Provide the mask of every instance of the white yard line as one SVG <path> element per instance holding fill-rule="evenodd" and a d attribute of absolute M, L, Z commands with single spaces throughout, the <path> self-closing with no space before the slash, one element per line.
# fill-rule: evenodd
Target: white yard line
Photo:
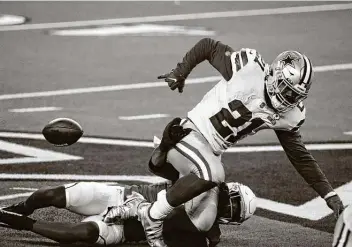
<path fill-rule="evenodd" d="M 169 114 L 151 114 L 147 115 L 143 115 L 129 116 L 120 116 L 119 119 L 122 120 L 138 120 L 151 119 L 160 118 L 164 118 L 169 116 Z"/>
<path fill-rule="evenodd" d="M 27 24 L 15 26 L 8 26 L 0 27 L 0 31 L 32 30 L 38 30 L 60 28 L 82 27 L 103 25 L 126 24 L 136 23 L 176 21 L 183 20 L 211 19 L 222 18 L 252 16 L 259 16 L 283 14 L 296 13 L 303 13 L 327 11 L 347 10 L 352 8 L 352 3 L 342 4 L 319 5 L 309 6 L 287 7 L 281 8 L 261 9 L 243 10 L 235 11 L 213 12 L 198 13 L 152 16 L 123 18 L 121 18 L 94 20 L 79 21 L 63 22 L 49 23 Z"/>
<path fill-rule="evenodd" d="M 352 131 L 348 131 L 350 132 L 344 132 L 345 135 L 352 135 Z"/>
<path fill-rule="evenodd" d="M 20 181 L 28 180 L 59 181 L 110 181 L 114 182 L 121 181 L 137 181 L 151 183 L 157 183 L 165 181 L 163 178 L 155 176 L 131 175 L 87 175 L 65 174 L 18 174 L 4 173 L 0 173 L 0 180 L 22 180 Z"/>
<path fill-rule="evenodd" d="M 130 140 L 102 138 L 86 137 L 81 137 L 78 142 L 81 143 L 99 144 L 110 145 L 131 146 L 136 147 L 144 147 L 153 148 L 155 144 L 151 141 L 138 141 Z M 232 153 L 260 152 L 284 151 L 280 145 L 252 145 L 250 146 L 239 146 L 230 148 L 225 152 Z M 345 150 L 352 149 L 352 143 L 326 143 L 324 144 L 306 144 L 306 148 L 309 150 Z M 44 137 L 40 134 L 21 133 L 15 132 L 0 132 L 0 138 L 10 138 L 29 139 L 44 140 Z"/>
<path fill-rule="evenodd" d="M 35 108 L 22 108 L 14 109 L 10 109 L 9 112 L 20 113 L 38 112 L 57 111 L 62 110 L 62 108 L 60 107 L 37 107 Z"/>
<path fill-rule="evenodd" d="M 68 95 L 101 92 L 107 92 L 128 90 L 137 89 L 141 89 L 161 87 L 166 87 L 168 83 L 161 81 L 156 81 L 154 82 L 149 82 L 128 84 L 124 84 L 105 86 L 90 87 L 82 88 L 68 89 L 47 91 L 37 92 L 21 93 L 9 94 L 0 95 L 0 101 L 3 100 L 21 99 L 28 98 L 34 98 L 56 96 Z M 338 70 L 348 70 L 352 69 L 352 63 L 345 64 L 337 64 L 321 66 L 316 66 L 314 71 L 318 73 Z M 195 78 L 186 80 L 186 84 L 189 85 L 193 84 L 212 83 L 218 81 L 223 78 L 219 76 L 210 76 L 212 77 Z"/>
<path fill-rule="evenodd" d="M 324 72 L 331 71 L 344 70 L 348 70 L 352 69 L 352 63 L 347 63 L 349 64 L 340 64 L 330 65 L 320 66 L 314 67 L 314 72 Z"/>
<path fill-rule="evenodd" d="M 136 89 L 140 89 L 162 87 L 166 87 L 168 83 L 160 81 L 151 82 L 128 84 L 123 84 L 107 86 L 88 87 L 84 88 L 68 89 L 48 91 L 37 92 L 25 93 L 18 93 L 14 94 L 0 95 L 0 100 L 18 99 L 40 97 L 44 97 L 64 95 L 81 94 L 86 93 L 105 92 L 118 91 Z M 209 77 L 190 79 L 185 82 L 188 84 L 195 84 L 213 82 L 217 81 L 222 78 L 218 76 Z"/>
<path fill-rule="evenodd" d="M 19 190 L 30 191 L 34 191 L 38 190 L 38 188 L 34 188 L 20 187 L 14 187 L 10 189 L 13 190 Z"/>
<path fill-rule="evenodd" d="M 14 199 L 22 197 L 27 197 L 31 195 L 32 193 L 33 192 L 29 192 L 25 193 L 20 193 L 8 195 L 2 196 L 0 196 L 0 201 L 4 201 L 12 199 Z"/>

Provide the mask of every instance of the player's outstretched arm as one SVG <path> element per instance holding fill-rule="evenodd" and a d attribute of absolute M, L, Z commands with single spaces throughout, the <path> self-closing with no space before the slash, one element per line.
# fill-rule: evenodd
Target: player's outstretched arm
<path fill-rule="evenodd" d="M 332 187 L 328 180 L 316 161 L 310 153 L 306 148 L 303 142 L 299 131 L 295 132 L 290 131 L 286 131 L 276 130 L 276 134 L 287 156 L 292 164 L 299 173 L 305 180 L 320 196 L 326 200 L 328 206 L 334 211 L 335 217 L 338 217 L 343 210 L 343 205 L 339 197 Z"/>
<path fill-rule="evenodd" d="M 159 76 L 158 79 L 165 79 L 166 82 L 168 82 L 169 86 L 172 90 L 179 89 L 179 93 L 183 91 L 184 83 L 185 80 L 194 68 L 200 63 L 206 60 L 208 60 L 211 65 L 220 72 L 221 75 L 228 81 L 232 76 L 232 68 L 230 56 L 234 50 L 227 45 L 225 45 L 219 41 L 214 40 L 210 38 L 203 38 L 198 42 L 186 53 L 181 62 L 177 64 L 176 68 L 169 73 Z"/>

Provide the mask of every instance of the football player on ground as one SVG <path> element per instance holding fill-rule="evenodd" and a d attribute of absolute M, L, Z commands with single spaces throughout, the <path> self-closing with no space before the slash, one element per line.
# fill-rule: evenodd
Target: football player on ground
<path fill-rule="evenodd" d="M 331 245 L 334 247 L 352 247 L 352 233 L 351 235 L 352 227 L 352 207 L 350 204 L 349 206 L 345 208 L 345 209 L 340 216 L 336 224 L 334 232 L 333 244 Z"/>
<path fill-rule="evenodd" d="M 171 184 L 167 182 L 159 184 L 131 186 L 123 185 L 109 185 L 91 182 L 80 182 L 54 187 L 46 187 L 36 191 L 24 201 L 14 205 L 0 209 L 0 220 L 3 226 L 19 230 L 27 230 L 38 234 L 61 243 L 73 243 L 77 242 L 94 243 L 101 245 L 107 245 L 146 240 L 144 231 L 140 222 L 135 218 L 136 212 L 132 212 L 133 204 L 138 204 L 156 201 L 158 194 L 165 193 L 165 189 L 169 189 Z M 174 210 L 165 220 L 163 231 L 165 242 L 171 247 L 186 246 L 197 246 L 201 247 L 214 246 L 220 241 L 221 233 L 217 222 L 207 233 L 200 233 L 190 220 L 183 205 Z M 220 193 L 215 195 L 220 199 L 218 210 L 219 223 L 225 223 L 240 224 L 251 216 L 255 209 L 255 197 L 253 193 L 247 186 L 237 183 L 223 183 L 219 189 Z M 87 216 L 81 223 L 66 223 L 37 220 L 27 217 L 38 209 L 51 206 L 66 209 L 77 214 Z M 217 204 L 218 199 L 214 199 L 214 192 L 208 191 L 203 204 L 193 206 L 196 207 L 200 206 L 209 214 L 215 213 L 207 210 L 207 205 Z M 204 214 L 198 218 L 206 220 L 208 216 Z"/>
<path fill-rule="evenodd" d="M 222 153 L 240 140 L 263 129 L 272 129 L 276 134 L 288 158 L 297 171 L 305 180 L 326 202 L 337 218 L 343 209 L 343 205 L 339 197 L 302 141 L 299 129 L 305 121 L 306 109 L 302 101 L 307 98 L 312 83 L 313 73 L 313 66 L 307 56 L 297 51 L 286 51 L 278 55 L 271 64 L 266 64 L 258 52 L 252 49 L 243 49 L 235 51 L 230 47 L 218 41 L 208 38 L 204 38 L 188 51 L 181 62 L 170 72 L 157 78 L 165 80 L 172 90 L 178 89 L 181 94 L 185 85 L 185 80 L 195 66 L 206 60 L 222 75 L 223 79 L 216 84 L 188 114 L 187 118 L 175 120 L 169 124 L 180 133 L 169 146 L 165 141 L 153 152 L 151 161 L 149 165 L 152 171 L 159 176 L 168 177 L 174 173 L 179 173 L 180 177 L 166 194 L 158 199 L 155 203 L 139 207 L 138 214 L 144 228 L 148 242 L 152 246 L 165 246 L 162 237 L 162 230 L 163 219 L 176 207 L 196 197 L 200 201 L 204 192 L 214 188 L 225 179 L 224 169 L 221 160 Z M 193 220 L 194 225 L 201 231 L 208 231 L 213 224 L 200 224 Z M 157 165 L 152 160 L 158 160 Z"/>

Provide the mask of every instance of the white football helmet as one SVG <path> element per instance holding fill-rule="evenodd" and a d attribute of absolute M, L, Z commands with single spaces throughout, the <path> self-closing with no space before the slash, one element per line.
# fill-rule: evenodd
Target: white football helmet
<path fill-rule="evenodd" d="M 228 188 L 229 202 L 225 209 L 218 219 L 218 223 L 223 224 L 229 224 L 238 225 L 242 223 L 253 215 L 255 211 L 257 206 L 257 202 L 256 197 L 252 190 L 247 186 L 236 182 L 231 182 L 226 184 Z"/>
<path fill-rule="evenodd" d="M 313 67 L 307 56 L 296 51 L 285 51 L 277 56 L 276 58 L 270 66 L 266 68 L 265 84 L 268 95 L 274 108 L 279 112 L 286 112 L 296 106 L 302 101 L 307 98 L 308 93 L 311 86 L 313 74 Z"/>

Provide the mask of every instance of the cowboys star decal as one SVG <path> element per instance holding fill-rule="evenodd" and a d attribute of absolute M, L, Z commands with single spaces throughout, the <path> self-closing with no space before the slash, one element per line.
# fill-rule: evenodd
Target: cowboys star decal
<path fill-rule="evenodd" d="M 283 63 L 283 67 L 287 67 L 285 66 L 289 65 L 294 68 L 295 68 L 294 63 L 292 63 L 296 60 L 299 60 L 295 57 L 292 57 L 291 54 L 288 54 L 285 58 L 280 61 Z"/>

